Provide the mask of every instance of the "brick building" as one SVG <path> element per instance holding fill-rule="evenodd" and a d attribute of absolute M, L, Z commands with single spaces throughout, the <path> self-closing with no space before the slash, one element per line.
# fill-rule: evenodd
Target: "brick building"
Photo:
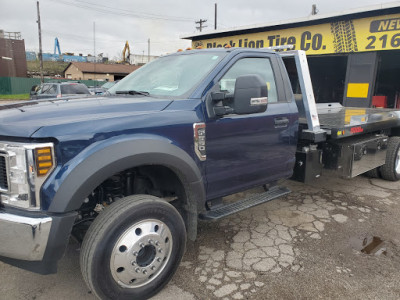
<path fill-rule="evenodd" d="M 25 51 L 25 44 L 23 39 L 21 39 L 21 34 L 18 32 L 5 32 L 2 30 L 0 30 L 0 77 L 27 77 L 27 65 Z"/>
<path fill-rule="evenodd" d="M 132 72 L 139 68 L 140 66 L 127 65 L 117 64 L 103 64 L 97 63 L 75 62 L 71 62 L 64 71 L 64 77 L 69 79 L 78 80 L 98 80 L 113 81 L 121 79 Z"/>

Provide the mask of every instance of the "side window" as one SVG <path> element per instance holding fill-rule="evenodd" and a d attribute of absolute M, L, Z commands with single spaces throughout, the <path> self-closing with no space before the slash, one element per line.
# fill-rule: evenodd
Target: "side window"
<path fill-rule="evenodd" d="M 220 80 L 219 85 L 220 91 L 228 92 L 233 94 L 235 85 L 236 78 L 243 75 L 256 74 L 263 78 L 268 88 L 268 103 L 274 103 L 278 101 L 277 92 L 273 71 L 270 60 L 267 58 L 244 58 L 237 61 L 227 72 Z"/>
<path fill-rule="evenodd" d="M 49 94 L 53 94 L 51 95 L 56 94 L 57 94 L 57 85 L 52 85 L 52 86 L 49 90 Z"/>
<path fill-rule="evenodd" d="M 57 94 L 57 92 L 56 85 L 50 84 L 44 84 L 42 88 L 41 89 L 40 94 L 48 94 L 52 95 L 53 94 Z"/>
<path fill-rule="evenodd" d="M 43 84 L 42 86 L 41 84 L 40 90 L 39 88 L 38 94 L 42 94 L 46 93 L 46 92 L 51 86 L 48 84 Z"/>

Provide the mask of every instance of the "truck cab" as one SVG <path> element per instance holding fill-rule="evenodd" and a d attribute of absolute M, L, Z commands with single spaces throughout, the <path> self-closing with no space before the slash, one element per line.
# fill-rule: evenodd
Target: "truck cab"
<path fill-rule="evenodd" d="M 99 298 L 109 298 L 112 293 L 147 296 L 166 284 L 182 256 L 186 238 L 195 239 L 198 218 L 223 217 L 224 212 L 211 216 L 206 213 L 219 204 L 222 197 L 259 185 L 273 186 L 280 180 L 292 176 L 298 133 L 298 112 L 282 60 L 274 51 L 245 49 L 213 49 L 187 51 L 165 56 L 135 71 L 109 90 L 105 97 L 47 99 L 0 107 L 2 121 L 0 125 L 2 174 L 1 182 L 0 235 L 5 242 L 0 245 L 0 259 L 8 263 L 43 274 L 54 273 L 67 244 L 70 234 L 82 242 L 82 269 L 86 282 Z M 93 237 L 107 235 L 101 241 L 111 245 L 105 249 Z M 106 265 L 96 263 L 96 256 L 110 261 Z M 102 289 L 111 279 L 113 292 Z M 106 274 L 100 281 L 92 277 L 98 272 Z M 124 264 L 133 261 L 129 268 Z"/>

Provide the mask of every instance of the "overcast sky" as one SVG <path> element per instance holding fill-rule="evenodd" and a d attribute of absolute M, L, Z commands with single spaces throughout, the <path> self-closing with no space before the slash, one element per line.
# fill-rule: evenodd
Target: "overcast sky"
<path fill-rule="evenodd" d="M 54 49 L 54 38 L 58 37 L 62 52 L 72 52 L 85 55 L 94 53 L 94 35 L 96 53 L 103 53 L 111 58 L 120 56 L 126 40 L 128 40 L 131 47 L 131 53 L 138 54 L 148 53 L 148 39 L 150 39 L 150 55 L 156 55 L 165 54 L 190 45 L 189 41 L 178 39 L 181 35 L 195 32 L 195 21 L 200 19 L 208 19 L 206 31 L 214 28 L 214 3 L 218 3 L 218 29 L 303 17 L 310 15 L 312 4 L 316 4 L 319 14 L 331 13 L 383 3 L 389 3 L 394 1 L 360 0 L 283 0 L 279 1 L 257 0 L 202 0 L 198 1 L 188 0 L 141 0 L 85 0 L 81 1 L 73 0 L 40 0 L 43 51 L 52 53 Z M 36 0 L 0 0 L 0 30 L 21 32 L 26 46 L 26 50 L 38 51 L 38 38 Z M 95 23 L 95 36 L 93 29 Z"/>

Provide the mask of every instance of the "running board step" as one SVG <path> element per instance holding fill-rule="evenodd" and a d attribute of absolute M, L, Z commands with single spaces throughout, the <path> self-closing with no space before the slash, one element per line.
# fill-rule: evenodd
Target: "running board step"
<path fill-rule="evenodd" d="M 279 197 L 287 194 L 291 192 L 288 188 L 284 187 L 272 187 L 269 191 L 259 194 L 253 195 L 248 198 L 242 200 L 217 207 L 199 215 L 200 218 L 204 220 L 216 220 L 230 215 L 249 208 L 272 200 Z"/>

